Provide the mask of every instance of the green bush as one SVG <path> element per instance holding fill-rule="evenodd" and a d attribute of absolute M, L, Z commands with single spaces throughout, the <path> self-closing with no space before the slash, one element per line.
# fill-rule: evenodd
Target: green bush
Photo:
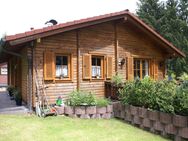
<path fill-rule="evenodd" d="M 136 106 L 139 106 L 152 109 L 154 110 L 158 110 L 164 112 L 170 113 L 174 113 L 174 108 L 173 104 L 174 98 L 176 91 L 176 86 L 177 88 L 175 81 L 169 81 L 165 80 L 156 82 L 151 79 L 148 77 L 147 77 L 142 80 L 136 80 L 131 82 L 127 82 L 123 89 L 121 90 L 120 91 L 120 100 L 121 100 L 123 104 L 128 104 Z"/>
<path fill-rule="evenodd" d="M 122 102 L 122 103 L 126 104 L 130 104 L 136 106 L 142 106 L 148 108 L 151 99 L 149 98 L 153 95 L 154 95 L 155 86 L 154 85 L 154 81 L 148 77 L 146 77 L 142 80 L 141 81 L 137 79 L 137 80 L 131 82 L 127 82 L 123 89 L 121 90 L 120 91 L 120 98 Z"/>
<path fill-rule="evenodd" d="M 111 81 L 112 81 L 113 84 L 117 86 L 123 85 L 124 84 L 123 77 L 122 75 L 118 74 L 117 74 L 113 76 Z"/>
<path fill-rule="evenodd" d="M 174 108 L 173 103 L 174 95 L 175 97 L 176 87 L 177 87 L 175 82 L 174 81 L 170 81 L 164 80 L 163 81 L 159 81 L 155 83 L 155 91 L 153 97 L 152 99 L 151 97 L 151 101 L 150 106 L 149 108 L 160 111 L 168 113 L 174 113 Z"/>
<path fill-rule="evenodd" d="M 186 81 L 184 81 L 181 85 L 177 87 L 176 93 L 174 99 L 173 106 L 174 104 L 175 113 L 181 115 L 188 116 L 188 80 Z"/>
<path fill-rule="evenodd" d="M 89 106 L 96 105 L 96 100 L 93 94 L 91 93 L 89 93 L 81 91 L 73 91 L 69 96 L 66 102 L 67 105 L 74 106 Z"/>
<path fill-rule="evenodd" d="M 101 98 L 97 98 L 96 101 L 96 106 L 99 107 L 104 107 L 110 104 L 110 101 L 107 99 Z"/>
<path fill-rule="evenodd" d="M 10 96 L 13 96 L 13 92 L 15 88 L 13 87 L 15 86 L 10 85 L 7 87 L 7 91 L 8 91 Z"/>

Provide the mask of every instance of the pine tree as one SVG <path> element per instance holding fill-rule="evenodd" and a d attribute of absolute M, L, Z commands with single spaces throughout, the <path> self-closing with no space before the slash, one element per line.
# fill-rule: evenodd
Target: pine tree
<path fill-rule="evenodd" d="M 140 4 L 139 2 L 138 7 L 137 15 L 142 19 L 148 24 L 152 26 L 155 29 L 165 38 L 172 43 L 181 50 L 185 52 L 187 57 L 185 58 L 178 58 L 170 60 L 168 65 L 171 71 L 172 71 L 178 76 L 182 74 L 184 72 L 188 73 L 188 1 L 186 0 L 167 0 L 166 3 L 163 3 L 158 0 L 140 0 Z"/>

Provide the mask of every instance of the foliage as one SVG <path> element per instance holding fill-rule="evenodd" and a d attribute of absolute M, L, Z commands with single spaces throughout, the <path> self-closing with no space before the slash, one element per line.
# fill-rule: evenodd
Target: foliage
<path fill-rule="evenodd" d="M 137 14 L 144 21 L 155 30 L 161 34 L 161 35 L 180 49 L 185 52 L 186 56 L 186 58 L 177 58 L 169 60 L 168 61 L 168 68 L 174 72 L 175 72 L 176 76 L 179 76 L 184 72 L 188 73 L 188 21 L 188 1 L 186 0 L 169 0 L 162 2 L 159 0 L 139 0 Z"/>
<path fill-rule="evenodd" d="M 175 112 L 178 114 L 183 115 L 188 115 L 188 80 L 186 81 L 185 81 L 177 88 L 176 93 L 174 100 L 174 104 L 173 102 L 175 108 Z"/>
<path fill-rule="evenodd" d="M 188 74 L 184 73 L 178 78 L 182 81 L 184 81 L 188 80 Z"/>
<path fill-rule="evenodd" d="M 170 113 L 174 113 L 173 99 L 174 99 L 176 88 L 176 83 L 174 81 L 170 81 L 165 80 L 161 81 L 155 82 L 155 91 L 151 101 L 153 101 L 150 104 L 150 108 L 156 110 L 158 110 L 164 112 Z"/>
<path fill-rule="evenodd" d="M 7 91 L 8 91 L 10 96 L 13 96 L 13 92 L 15 88 L 13 87 L 15 86 L 10 85 L 7 87 Z"/>
<path fill-rule="evenodd" d="M 188 81 L 184 81 L 180 86 L 178 86 L 175 80 L 168 81 L 167 79 L 159 81 L 154 81 L 149 78 L 145 78 L 142 80 L 136 80 L 131 82 L 127 82 L 123 89 L 121 90 L 120 91 L 120 99 L 123 104 L 128 104 L 136 106 L 139 106 L 147 108 L 164 112 L 169 113 L 174 113 L 182 115 L 188 115 Z"/>
<path fill-rule="evenodd" d="M 22 100 L 22 98 L 21 93 L 19 89 L 14 89 L 13 94 L 16 101 Z"/>
<path fill-rule="evenodd" d="M 75 106 L 85 106 L 83 105 L 89 106 L 96 105 L 96 100 L 93 94 L 91 93 L 89 93 L 81 91 L 73 91 L 69 96 L 66 102 L 68 105 Z"/>
<path fill-rule="evenodd" d="M 96 101 L 96 106 L 99 107 L 105 107 L 110 104 L 110 101 L 107 99 L 101 98 L 97 98 Z"/>
<path fill-rule="evenodd" d="M 138 80 L 138 79 L 132 82 L 127 82 L 123 89 L 121 90 L 120 91 L 120 98 L 124 104 L 130 104 L 136 106 L 142 106 L 148 108 L 150 101 L 149 97 L 152 95 L 153 95 L 155 89 L 154 85 L 154 81 L 149 78 L 150 77 L 145 77 L 142 81 Z"/>
<path fill-rule="evenodd" d="M 113 76 L 112 79 L 112 83 L 116 85 L 116 86 L 123 85 L 124 81 L 123 83 L 123 76 L 119 74 L 117 74 Z"/>

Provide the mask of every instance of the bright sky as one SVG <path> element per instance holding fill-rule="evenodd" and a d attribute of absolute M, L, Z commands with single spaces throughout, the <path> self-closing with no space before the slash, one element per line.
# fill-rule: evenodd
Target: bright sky
<path fill-rule="evenodd" d="M 134 13 L 137 7 L 136 2 L 139 0 L 2 0 L 1 3 L 0 11 L 1 15 L 0 28 L 0 37 L 4 34 L 9 35 L 27 31 L 32 27 L 36 28 L 40 28 L 45 26 L 45 22 L 51 19 L 55 19 L 59 23 L 90 17 L 108 13 L 121 11 L 127 9 Z"/>

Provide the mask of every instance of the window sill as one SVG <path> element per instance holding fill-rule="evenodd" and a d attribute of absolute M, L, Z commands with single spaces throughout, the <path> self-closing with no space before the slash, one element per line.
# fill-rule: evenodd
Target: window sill
<path fill-rule="evenodd" d="M 61 79 L 55 79 L 55 82 L 59 83 L 63 83 L 61 82 L 66 83 L 72 83 L 74 82 L 70 79 L 63 79 L 65 80 Z"/>
<path fill-rule="evenodd" d="M 98 81 L 104 81 L 106 79 L 102 78 L 93 78 L 89 81 L 93 82 Z"/>

